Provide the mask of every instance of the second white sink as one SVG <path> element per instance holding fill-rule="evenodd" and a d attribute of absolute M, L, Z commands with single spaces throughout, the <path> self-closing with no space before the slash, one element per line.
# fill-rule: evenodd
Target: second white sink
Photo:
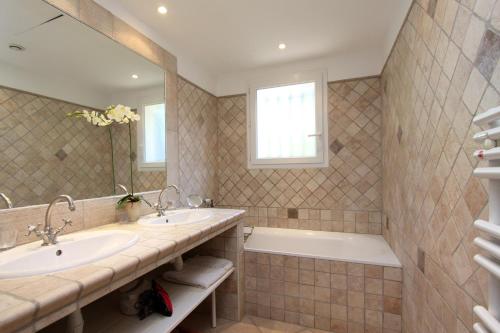
<path fill-rule="evenodd" d="M 209 209 L 180 209 L 166 212 L 164 216 L 159 217 L 155 214 L 150 215 L 142 218 L 137 222 L 142 225 L 163 226 L 173 225 L 180 224 L 188 224 L 200 222 L 207 220 L 213 216 L 213 212 Z"/>
<path fill-rule="evenodd" d="M 83 265 L 99 260 L 117 253 L 137 243 L 139 236 L 131 232 L 115 230 L 108 230 L 104 231 L 82 232 L 60 236 L 57 244 L 48 246 L 41 246 L 41 241 L 19 246 L 13 249 L 0 253 L 0 279 L 12 278 L 42 274 L 47 274 Z"/>

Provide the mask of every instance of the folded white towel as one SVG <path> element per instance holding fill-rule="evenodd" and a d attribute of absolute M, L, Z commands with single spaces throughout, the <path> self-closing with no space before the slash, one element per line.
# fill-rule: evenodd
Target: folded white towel
<path fill-rule="evenodd" d="M 198 256 L 185 261 L 183 270 L 179 271 L 167 271 L 162 276 L 165 280 L 176 283 L 200 287 L 205 289 L 209 287 L 217 281 L 229 270 L 233 267 L 233 263 L 226 259 L 203 256 Z"/>
<path fill-rule="evenodd" d="M 226 270 L 228 270 L 232 268 L 233 267 L 233 263 L 229 260 L 223 258 L 219 258 L 210 256 L 196 256 L 192 258 L 191 258 L 186 261 L 189 264 L 208 267 L 215 268 L 222 268 Z"/>

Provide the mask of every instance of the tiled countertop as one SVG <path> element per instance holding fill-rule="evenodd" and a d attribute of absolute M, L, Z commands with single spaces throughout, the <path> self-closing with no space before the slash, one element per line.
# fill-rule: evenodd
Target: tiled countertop
<path fill-rule="evenodd" d="M 179 255 L 197 246 L 235 226 L 243 215 L 244 211 L 227 209 L 215 209 L 212 217 L 202 222 L 185 225 L 157 226 L 148 226 L 136 224 L 109 224 L 101 227 L 87 230 L 104 230 L 108 229 L 133 231 L 140 236 L 138 243 L 127 249 L 117 254 L 95 262 L 72 269 L 58 272 L 48 275 L 41 275 L 12 279 L 0 279 L 0 332 L 4 333 L 15 332 L 31 332 L 36 331 L 86 305 L 133 280 L 162 265 Z"/>

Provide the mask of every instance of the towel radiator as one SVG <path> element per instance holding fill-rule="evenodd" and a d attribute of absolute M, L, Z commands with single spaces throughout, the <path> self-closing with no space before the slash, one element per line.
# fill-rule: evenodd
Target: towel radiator
<path fill-rule="evenodd" d="M 475 254 L 474 259 L 475 262 L 488 271 L 489 275 L 489 294 L 488 309 L 482 306 L 474 306 L 474 312 L 481 321 L 473 324 L 473 330 L 477 333 L 500 333 L 500 221 L 500 147 L 496 147 L 496 141 L 500 139 L 500 106 L 491 109 L 474 117 L 473 122 L 476 125 L 490 128 L 473 135 L 475 142 L 482 143 L 484 148 L 475 152 L 474 156 L 479 159 L 488 161 L 488 167 L 479 167 L 474 170 L 473 175 L 480 178 L 484 178 L 489 180 L 488 188 L 489 196 L 489 221 L 479 220 L 474 222 L 474 227 L 490 236 L 488 239 L 478 237 L 474 239 L 474 244 L 484 250 L 488 255 Z"/>

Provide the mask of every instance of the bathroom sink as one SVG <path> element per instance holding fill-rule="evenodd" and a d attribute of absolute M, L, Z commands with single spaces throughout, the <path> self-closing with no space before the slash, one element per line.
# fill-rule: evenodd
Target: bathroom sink
<path fill-rule="evenodd" d="M 56 245 L 42 246 L 40 241 L 16 247 L 16 248 L 0 253 L 0 279 L 21 277 L 42 274 L 48 274 L 94 262 L 117 253 L 135 244 L 138 240 L 139 236 L 129 231 L 108 230 L 104 231 L 82 232 L 60 236 Z"/>
<path fill-rule="evenodd" d="M 165 216 L 158 217 L 156 214 L 149 215 L 142 218 L 138 221 L 139 224 L 144 225 L 164 226 L 171 225 L 188 224 L 201 222 L 207 220 L 213 216 L 213 212 L 208 209 L 181 209 L 179 210 L 169 211 L 165 213 Z"/>

